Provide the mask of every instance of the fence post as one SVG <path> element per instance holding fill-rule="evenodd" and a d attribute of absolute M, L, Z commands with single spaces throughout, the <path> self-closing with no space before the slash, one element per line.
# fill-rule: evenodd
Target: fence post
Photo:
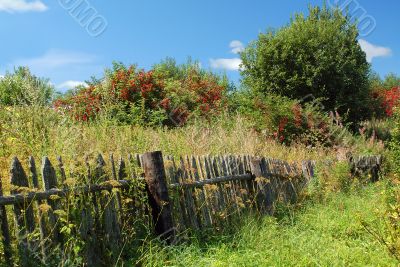
<path fill-rule="evenodd" d="M 12 253 L 11 240 L 8 221 L 6 207 L 4 206 L 0 206 L 0 227 L 2 235 L 2 241 L 3 245 L 4 255 L 6 262 L 6 266 L 14 266 L 12 259 Z M 0 196 L 3 196 L 2 179 L 1 175 L 0 178 Z"/>
<path fill-rule="evenodd" d="M 256 191 L 256 201 L 261 212 L 262 213 L 267 213 L 271 215 L 273 214 L 273 202 L 274 202 L 272 194 L 273 194 L 271 186 L 271 181 L 264 181 L 264 179 L 268 180 L 267 175 L 261 166 L 266 164 L 265 159 L 260 159 L 254 157 L 250 159 L 250 166 L 251 172 L 255 177 L 255 182 L 257 190 Z"/>
<path fill-rule="evenodd" d="M 168 243 L 172 243 L 175 237 L 175 233 L 172 216 L 172 205 L 169 197 L 162 153 L 163 152 L 158 151 L 154 152 L 149 152 L 144 154 L 143 157 L 142 162 L 145 175 L 145 179 L 147 186 L 147 190 L 149 199 L 149 203 L 152 209 L 152 215 L 155 226 L 155 233 L 158 235 Z"/>

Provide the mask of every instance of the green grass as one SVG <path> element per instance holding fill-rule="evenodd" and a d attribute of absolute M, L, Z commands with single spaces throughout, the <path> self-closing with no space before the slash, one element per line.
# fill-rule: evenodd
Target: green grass
<path fill-rule="evenodd" d="M 150 245 L 141 262 L 146 266 L 395 266 L 399 264 L 378 241 L 366 232 L 361 223 L 366 222 L 379 232 L 385 232 L 385 224 L 382 220 L 385 210 L 384 184 L 376 184 L 348 194 L 341 193 L 329 195 L 327 199 L 320 203 L 306 202 L 303 207 L 294 211 L 282 209 L 276 218 L 253 219 L 249 218 L 242 228 L 238 230 L 237 234 L 215 237 L 207 241 L 193 241 L 190 245 L 186 244 L 178 246 L 164 248 L 160 245 Z"/>

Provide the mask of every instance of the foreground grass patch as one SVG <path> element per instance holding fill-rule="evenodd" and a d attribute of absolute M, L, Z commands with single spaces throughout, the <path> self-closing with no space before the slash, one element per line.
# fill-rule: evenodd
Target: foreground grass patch
<path fill-rule="evenodd" d="M 361 222 L 365 222 L 375 227 L 380 232 L 385 232 L 385 224 L 381 219 L 385 210 L 384 193 L 384 185 L 377 184 L 349 194 L 337 194 L 329 196 L 323 203 L 307 203 L 305 207 L 294 212 L 289 209 L 281 212 L 279 219 L 273 218 L 255 219 L 249 218 L 242 228 L 234 235 L 223 236 L 203 242 L 198 241 L 188 245 L 165 248 L 157 245 L 151 246 L 142 260 L 144 265 L 151 266 L 397 266 L 398 262 L 388 254 L 387 250 L 376 240 L 365 231 Z"/>

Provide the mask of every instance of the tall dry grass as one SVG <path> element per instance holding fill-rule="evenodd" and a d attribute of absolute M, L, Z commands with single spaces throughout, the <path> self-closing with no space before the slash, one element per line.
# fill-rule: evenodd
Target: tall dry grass
<path fill-rule="evenodd" d="M 1 108 L 0 113 L 0 174 L 7 189 L 9 167 L 12 157 L 16 156 L 25 163 L 32 154 L 38 161 L 43 156 L 48 156 L 51 160 L 61 155 L 67 168 L 73 162 L 80 161 L 86 156 L 94 156 L 100 153 L 107 155 L 113 152 L 116 157 L 125 156 L 130 153 L 141 153 L 160 149 L 164 154 L 175 155 L 236 154 L 246 154 L 264 156 L 291 161 L 309 159 L 336 158 L 336 151 L 329 148 L 319 147 L 309 148 L 301 144 L 283 145 L 253 130 L 251 122 L 238 115 L 225 115 L 211 122 L 198 121 L 184 127 L 172 129 L 162 128 L 148 128 L 137 126 L 121 126 L 111 120 L 104 118 L 88 123 L 77 123 L 49 108 L 31 106 L 27 107 Z"/>

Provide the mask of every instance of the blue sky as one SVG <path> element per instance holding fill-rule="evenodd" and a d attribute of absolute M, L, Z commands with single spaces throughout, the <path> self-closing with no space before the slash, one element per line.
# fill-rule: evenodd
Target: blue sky
<path fill-rule="evenodd" d="M 307 12 L 307 4 L 322 5 L 324 1 L 255 0 L 251 1 L 235 0 L 204 0 L 200 1 L 180 0 L 148 0 L 144 1 L 128 0 L 103 1 L 97 0 L 0 0 L 0 76 L 19 65 L 29 66 L 34 74 L 50 78 L 52 83 L 61 91 L 88 79 L 92 76 L 101 77 L 104 69 L 111 66 L 112 61 L 116 60 L 126 63 L 137 63 L 139 67 L 148 68 L 166 57 L 173 57 L 179 62 L 184 62 L 189 56 L 201 63 L 202 67 L 219 72 L 226 72 L 232 80 L 238 81 L 240 77 L 237 69 L 240 62 L 237 52 L 269 27 L 276 28 L 287 24 L 295 12 Z M 371 0 L 327 0 L 328 5 L 337 5 L 349 8 L 353 16 L 362 21 L 360 43 L 366 52 L 374 70 L 383 76 L 390 72 L 399 73 L 400 61 L 400 37 L 396 29 L 400 1 L 390 0 L 380 2 Z"/>

